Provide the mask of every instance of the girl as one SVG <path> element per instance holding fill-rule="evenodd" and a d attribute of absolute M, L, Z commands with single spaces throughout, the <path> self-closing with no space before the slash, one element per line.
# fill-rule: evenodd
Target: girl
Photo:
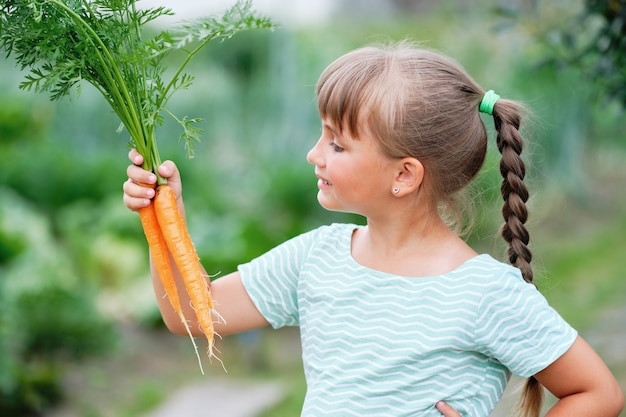
<path fill-rule="evenodd" d="M 484 90 L 453 60 L 434 52 L 402 44 L 389 47 L 359 49 L 337 59 L 322 74 L 317 85 L 318 107 L 322 122 L 322 135 L 307 156 L 318 180 L 318 201 L 325 209 L 356 213 L 365 216 L 368 225 L 334 224 L 297 236 L 254 260 L 239 266 L 238 271 L 208 284 L 223 322 L 216 320 L 216 331 L 223 335 L 264 327 L 300 326 L 307 390 L 302 416 L 488 416 L 500 398 L 511 373 L 529 378 L 521 404 L 523 415 L 538 416 L 543 385 L 559 399 L 547 416 L 617 416 L 623 406 L 623 395 L 611 372 L 587 343 L 547 304 L 534 285 L 526 222 L 528 192 L 524 183 L 519 105 Z M 487 149 L 487 133 L 478 111 L 493 115 L 501 158 L 504 227 L 501 234 L 508 243 L 511 266 L 474 251 L 454 232 L 461 219 L 458 196 L 481 169 Z M 155 184 L 155 176 L 139 167 L 144 159 L 133 150 L 123 200 L 132 211 L 148 205 L 155 191 L 139 184 Z M 153 268 L 153 280 L 163 319 L 173 333 L 188 334 L 167 301 Z M 170 160 L 158 168 L 176 191 L 179 209 L 184 213 L 179 171 Z"/>

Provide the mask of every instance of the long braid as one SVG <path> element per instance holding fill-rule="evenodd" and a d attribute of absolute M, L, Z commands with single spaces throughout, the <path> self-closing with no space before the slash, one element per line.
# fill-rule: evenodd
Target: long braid
<path fill-rule="evenodd" d="M 501 186 L 501 193 L 504 201 L 502 209 L 504 224 L 501 229 L 502 236 L 508 244 L 508 257 L 511 264 L 519 268 L 525 281 L 533 284 L 533 272 L 531 264 L 532 254 L 528 247 L 529 241 L 529 232 L 525 226 L 528 216 L 526 204 L 530 195 L 524 181 L 525 173 L 525 165 L 521 157 L 523 146 L 523 140 L 519 130 L 521 118 L 519 110 L 514 103 L 504 100 L 498 100 L 493 109 L 494 122 L 497 133 L 497 146 L 502 156 L 500 163 L 500 171 L 503 178 Z M 543 387 L 533 376 L 526 381 L 518 406 L 518 415 L 525 417 L 539 417 L 543 400 Z"/>
<path fill-rule="evenodd" d="M 512 111 L 505 101 L 502 100 L 495 105 L 493 116 L 497 133 L 497 145 L 502 157 L 500 164 L 500 171 L 503 178 L 501 186 L 501 192 L 504 202 L 502 209 L 502 215 L 505 222 L 501 230 L 502 236 L 508 244 L 508 255 L 510 263 L 521 270 L 523 278 L 528 282 L 533 282 L 533 272 L 530 263 L 532 259 L 532 254 L 528 247 L 529 239 L 529 233 L 525 226 L 528 216 L 526 204 L 529 197 L 529 192 L 524 182 L 525 172 L 525 165 L 520 155 L 523 148 L 523 140 L 519 131 L 521 117 L 518 111 Z"/>

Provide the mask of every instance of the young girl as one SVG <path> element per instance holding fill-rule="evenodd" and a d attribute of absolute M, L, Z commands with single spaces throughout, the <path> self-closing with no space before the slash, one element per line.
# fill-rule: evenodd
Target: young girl
<path fill-rule="evenodd" d="M 215 322 L 217 332 L 223 335 L 264 327 L 300 326 L 307 390 L 302 416 L 488 416 L 500 398 L 511 373 L 528 378 L 522 409 L 528 416 L 538 416 L 543 385 L 559 399 L 547 416 L 617 416 L 623 406 L 623 395 L 611 372 L 587 343 L 548 304 L 534 286 L 526 226 L 528 192 L 524 183 L 519 105 L 484 90 L 453 60 L 434 52 L 402 44 L 382 48 L 366 47 L 341 56 L 323 72 L 317 85 L 318 107 L 322 122 L 322 135 L 307 156 L 317 178 L 319 203 L 328 210 L 357 213 L 367 218 L 367 225 L 331 224 L 296 237 L 208 285 L 222 320 Z M 508 243 L 511 266 L 474 251 L 454 231 L 460 217 L 457 197 L 481 169 L 487 149 L 487 134 L 479 113 L 493 115 L 501 158 L 504 227 L 501 234 Z M 123 200 L 132 211 L 148 205 L 155 191 L 139 184 L 155 184 L 155 176 L 139 167 L 144 159 L 133 150 Z M 153 268 L 153 280 L 164 321 L 173 333 L 188 334 L 166 300 Z M 177 192 L 179 209 L 184 212 L 179 171 L 170 160 L 158 168 Z"/>

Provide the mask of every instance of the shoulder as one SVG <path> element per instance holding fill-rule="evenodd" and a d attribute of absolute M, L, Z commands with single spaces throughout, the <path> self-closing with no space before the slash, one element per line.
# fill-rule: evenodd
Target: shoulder
<path fill-rule="evenodd" d="M 353 231 L 360 226 L 354 224 L 344 223 L 334 223 L 332 224 L 320 226 L 308 232 L 304 233 L 293 239 L 303 239 L 315 244 L 325 243 L 328 244 L 338 244 L 347 240 L 350 242 Z"/>
<path fill-rule="evenodd" d="M 509 264 L 498 261 L 488 255 L 479 255 L 472 263 L 472 283 L 480 287 L 481 298 L 479 311 L 486 312 L 488 316 L 498 311 L 508 311 L 512 310 L 527 311 L 537 308 L 549 308 L 547 301 L 534 284 L 525 281 L 519 269 Z"/>
<path fill-rule="evenodd" d="M 466 262 L 453 272 L 453 274 L 460 274 L 464 277 L 481 284 L 486 285 L 491 285 L 502 284 L 507 282 L 516 283 L 525 283 L 518 268 L 495 259 L 491 256 L 487 254 L 482 254 L 474 257 Z"/>
<path fill-rule="evenodd" d="M 543 297 L 534 285 L 525 281 L 519 269 L 509 264 L 497 260 L 487 254 L 483 254 L 472 258 L 453 273 L 458 274 L 457 279 L 463 280 L 465 287 L 469 286 L 473 289 L 473 293 L 479 297 L 483 309 L 489 304 L 493 305 L 494 301 L 497 299 L 505 303 L 513 303 L 514 299 L 526 298 L 528 300 L 542 301 Z"/>
<path fill-rule="evenodd" d="M 291 256 L 298 254 L 304 255 L 309 254 L 313 251 L 320 250 L 325 250 L 329 248 L 338 248 L 349 244 L 352 232 L 357 226 L 349 224 L 338 224 L 323 225 L 309 231 L 302 233 L 291 238 L 267 252 L 265 255 L 287 254 Z"/>
<path fill-rule="evenodd" d="M 334 223 L 326 225 L 320 226 L 312 231 L 321 235 L 329 237 L 333 236 L 344 237 L 347 235 L 351 235 L 354 230 L 361 226 L 350 223 Z"/>

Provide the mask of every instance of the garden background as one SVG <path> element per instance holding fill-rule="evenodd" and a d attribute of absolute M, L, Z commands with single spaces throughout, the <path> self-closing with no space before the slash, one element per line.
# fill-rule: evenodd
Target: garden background
<path fill-rule="evenodd" d="M 204 265 L 209 273 L 225 273 L 290 237 L 327 222 L 362 220 L 321 210 L 316 201 L 316 179 L 304 156 L 321 131 L 313 93 L 317 76 L 330 61 L 349 50 L 368 43 L 409 38 L 445 52 L 460 61 L 483 87 L 526 103 L 533 112 L 528 129 L 529 182 L 532 188 L 530 230 L 540 289 L 563 316 L 588 337 L 626 389 L 626 186 L 626 117 L 626 3 L 622 0 L 578 0 L 356 1 L 319 2 L 326 8 L 324 14 L 290 14 L 276 2 L 265 2 L 263 11 L 281 25 L 274 31 L 242 33 L 223 43 L 210 44 L 188 69 L 196 78 L 192 89 L 178 94 L 171 108 L 180 115 L 202 118 L 202 140 L 196 147 L 195 158 L 186 160 L 176 124 L 165 124 L 158 133 L 163 158 L 176 160 L 183 174 L 189 229 Z M 28 416 L 140 417 L 157 407 L 179 386 L 208 379 L 277 383 L 284 387 L 284 400 L 263 415 L 275 417 L 298 415 L 304 390 L 297 329 L 268 330 L 224 338 L 219 344 L 227 374 L 215 360 L 205 376 L 201 376 L 189 340 L 171 335 L 163 329 L 150 284 L 146 246 L 138 217 L 124 207 L 121 198 L 127 162 L 128 138 L 116 130 L 119 123 L 96 92 L 88 86 L 59 103 L 17 88 L 24 76 L 8 58 L 0 61 L 0 341 L 0 415 L 9 417 Z M 476 225 L 470 239 L 476 248 L 504 259 L 498 232 L 500 200 L 497 150 L 493 146 L 474 192 L 480 199 Z"/>

